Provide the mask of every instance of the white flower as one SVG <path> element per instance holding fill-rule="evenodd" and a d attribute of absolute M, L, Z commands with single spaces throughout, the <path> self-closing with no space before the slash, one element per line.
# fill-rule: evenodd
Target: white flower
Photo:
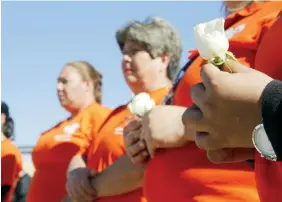
<path fill-rule="evenodd" d="M 200 56 L 204 59 L 215 64 L 220 65 L 224 63 L 226 58 L 229 53 L 228 50 L 229 46 L 229 42 L 225 34 L 224 25 L 224 20 L 225 19 L 221 18 L 220 19 L 216 19 L 206 23 L 201 23 L 194 27 L 194 35 L 196 42 L 196 43 Z M 234 55 L 230 56 L 231 57 Z"/>
<path fill-rule="evenodd" d="M 135 96 L 132 100 L 128 105 L 128 108 L 132 114 L 136 115 L 140 117 L 144 116 L 147 113 L 153 108 L 155 107 L 155 103 L 154 100 L 152 100 L 149 94 L 144 92 Z"/>

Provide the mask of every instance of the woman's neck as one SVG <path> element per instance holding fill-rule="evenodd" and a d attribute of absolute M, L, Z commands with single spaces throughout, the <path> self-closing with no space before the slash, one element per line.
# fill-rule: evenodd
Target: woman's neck
<path fill-rule="evenodd" d="M 142 92 L 152 92 L 162 88 L 168 87 L 169 88 L 173 87 L 172 86 L 172 82 L 167 78 L 163 80 L 159 80 L 148 82 L 144 82 L 142 86 L 134 91 L 135 96 L 136 95 Z"/>
<path fill-rule="evenodd" d="M 88 98 L 90 99 L 85 99 L 84 103 L 77 109 L 76 109 L 71 112 L 71 115 L 72 117 L 75 116 L 86 108 L 90 105 L 95 102 L 95 99 L 93 98 Z"/>
<path fill-rule="evenodd" d="M 2 141 L 6 138 L 2 130 L 1 132 L 1 141 Z"/>

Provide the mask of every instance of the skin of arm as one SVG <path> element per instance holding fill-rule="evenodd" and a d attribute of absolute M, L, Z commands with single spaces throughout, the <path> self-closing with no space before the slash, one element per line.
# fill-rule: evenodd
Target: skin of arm
<path fill-rule="evenodd" d="M 124 154 L 110 166 L 93 178 L 91 182 L 93 187 L 96 190 L 98 198 L 118 195 L 127 193 L 135 190 L 142 187 L 145 165 L 137 165 L 133 164 L 128 155 Z M 182 107 L 172 106 L 162 106 L 152 110 L 152 113 L 143 119 L 143 127 L 146 129 L 144 125 L 151 126 L 150 130 L 154 132 L 160 131 L 164 131 L 166 132 L 155 136 L 158 141 L 158 148 L 162 148 L 179 147 L 184 145 L 188 142 L 194 141 L 194 132 L 184 127 L 182 123 L 182 115 L 187 108 Z M 172 129 L 162 127 L 167 124 L 171 124 L 171 120 L 176 125 Z M 125 131 L 135 130 L 137 128 L 132 126 L 132 130 L 129 125 Z M 165 117 L 166 117 L 162 123 L 159 117 Z M 148 117 L 150 120 L 150 124 L 145 122 Z M 156 120 L 151 118 L 156 115 Z M 145 149 L 144 148 L 140 148 L 139 152 Z M 169 136 L 174 133 L 173 137 Z"/>
<path fill-rule="evenodd" d="M 181 147 L 190 142 L 194 142 L 196 132 L 189 128 L 184 126 L 182 122 L 182 116 L 186 109 L 185 107 L 173 106 L 159 106 L 154 108 L 151 112 L 142 118 L 142 128 L 143 132 L 141 134 L 141 140 L 144 140 L 146 144 L 146 148 L 152 158 L 157 150 L 157 149 L 164 148 L 172 148 Z"/>
<path fill-rule="evenodd" d="M 96 190 L 98 198 L 118 195 L 127 193 L 135 190 L 142 187 L 142 183 L 144 172 L 145 167 L 143 166 L 134 165 L 126 154 L 124 154 L 110 166 L 97 175 L 96 177 L 92 178 L 91 183 L 94 189 Z"/>
<path fill-rule="evenodd" d="M 76 168 L 85 167 L 86 167 L 86 164 L 82 156 L 83 155 L 75 155 L 71 160 L 68 167 L 67 174 L 68 174 L 73 170 Z"/>

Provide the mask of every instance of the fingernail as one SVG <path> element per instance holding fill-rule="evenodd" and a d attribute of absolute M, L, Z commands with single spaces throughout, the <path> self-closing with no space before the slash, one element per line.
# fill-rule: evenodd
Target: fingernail
<path fill-rule="evenodd" d="M 146 151 L 145 151 L 141 154 L 146 157 L 147 155 L 148 157 L 148 152 Z"/>

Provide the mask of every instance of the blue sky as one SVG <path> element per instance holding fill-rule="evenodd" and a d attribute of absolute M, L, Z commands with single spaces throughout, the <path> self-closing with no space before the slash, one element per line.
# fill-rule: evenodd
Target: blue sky
<path fill-rule="evenodd" d="M 39 135 L 69 115 L 61 108 L 56 95 L 56 81 L 61 68 L 67 62 L 77 60 L 86 60 L 93 64 L 103 75 L 103 103 L 108 106 L 115 107 L 128 101 L 132 94 L 124 82 L 121 70 L 121 54 L 115 40 L 115 32 L 120 26 L 133 19 L 142 20 L 149 16 L 159 16 L 165 18 L 179 30 L 183 41 L 183 53 L 181 63 L 184 64 L 187 60 L 187 51 L 195 46 L 193 38 L 193 26 L 198 23 L 208 21 L 223 15 L 221 8 L 222 2 L 196 2 L 2 2 L 2 99 L 8 103 L 12 115 L 16 123 L 16 144 L 20 146 L 31 146 L 35 144 Z"/>

